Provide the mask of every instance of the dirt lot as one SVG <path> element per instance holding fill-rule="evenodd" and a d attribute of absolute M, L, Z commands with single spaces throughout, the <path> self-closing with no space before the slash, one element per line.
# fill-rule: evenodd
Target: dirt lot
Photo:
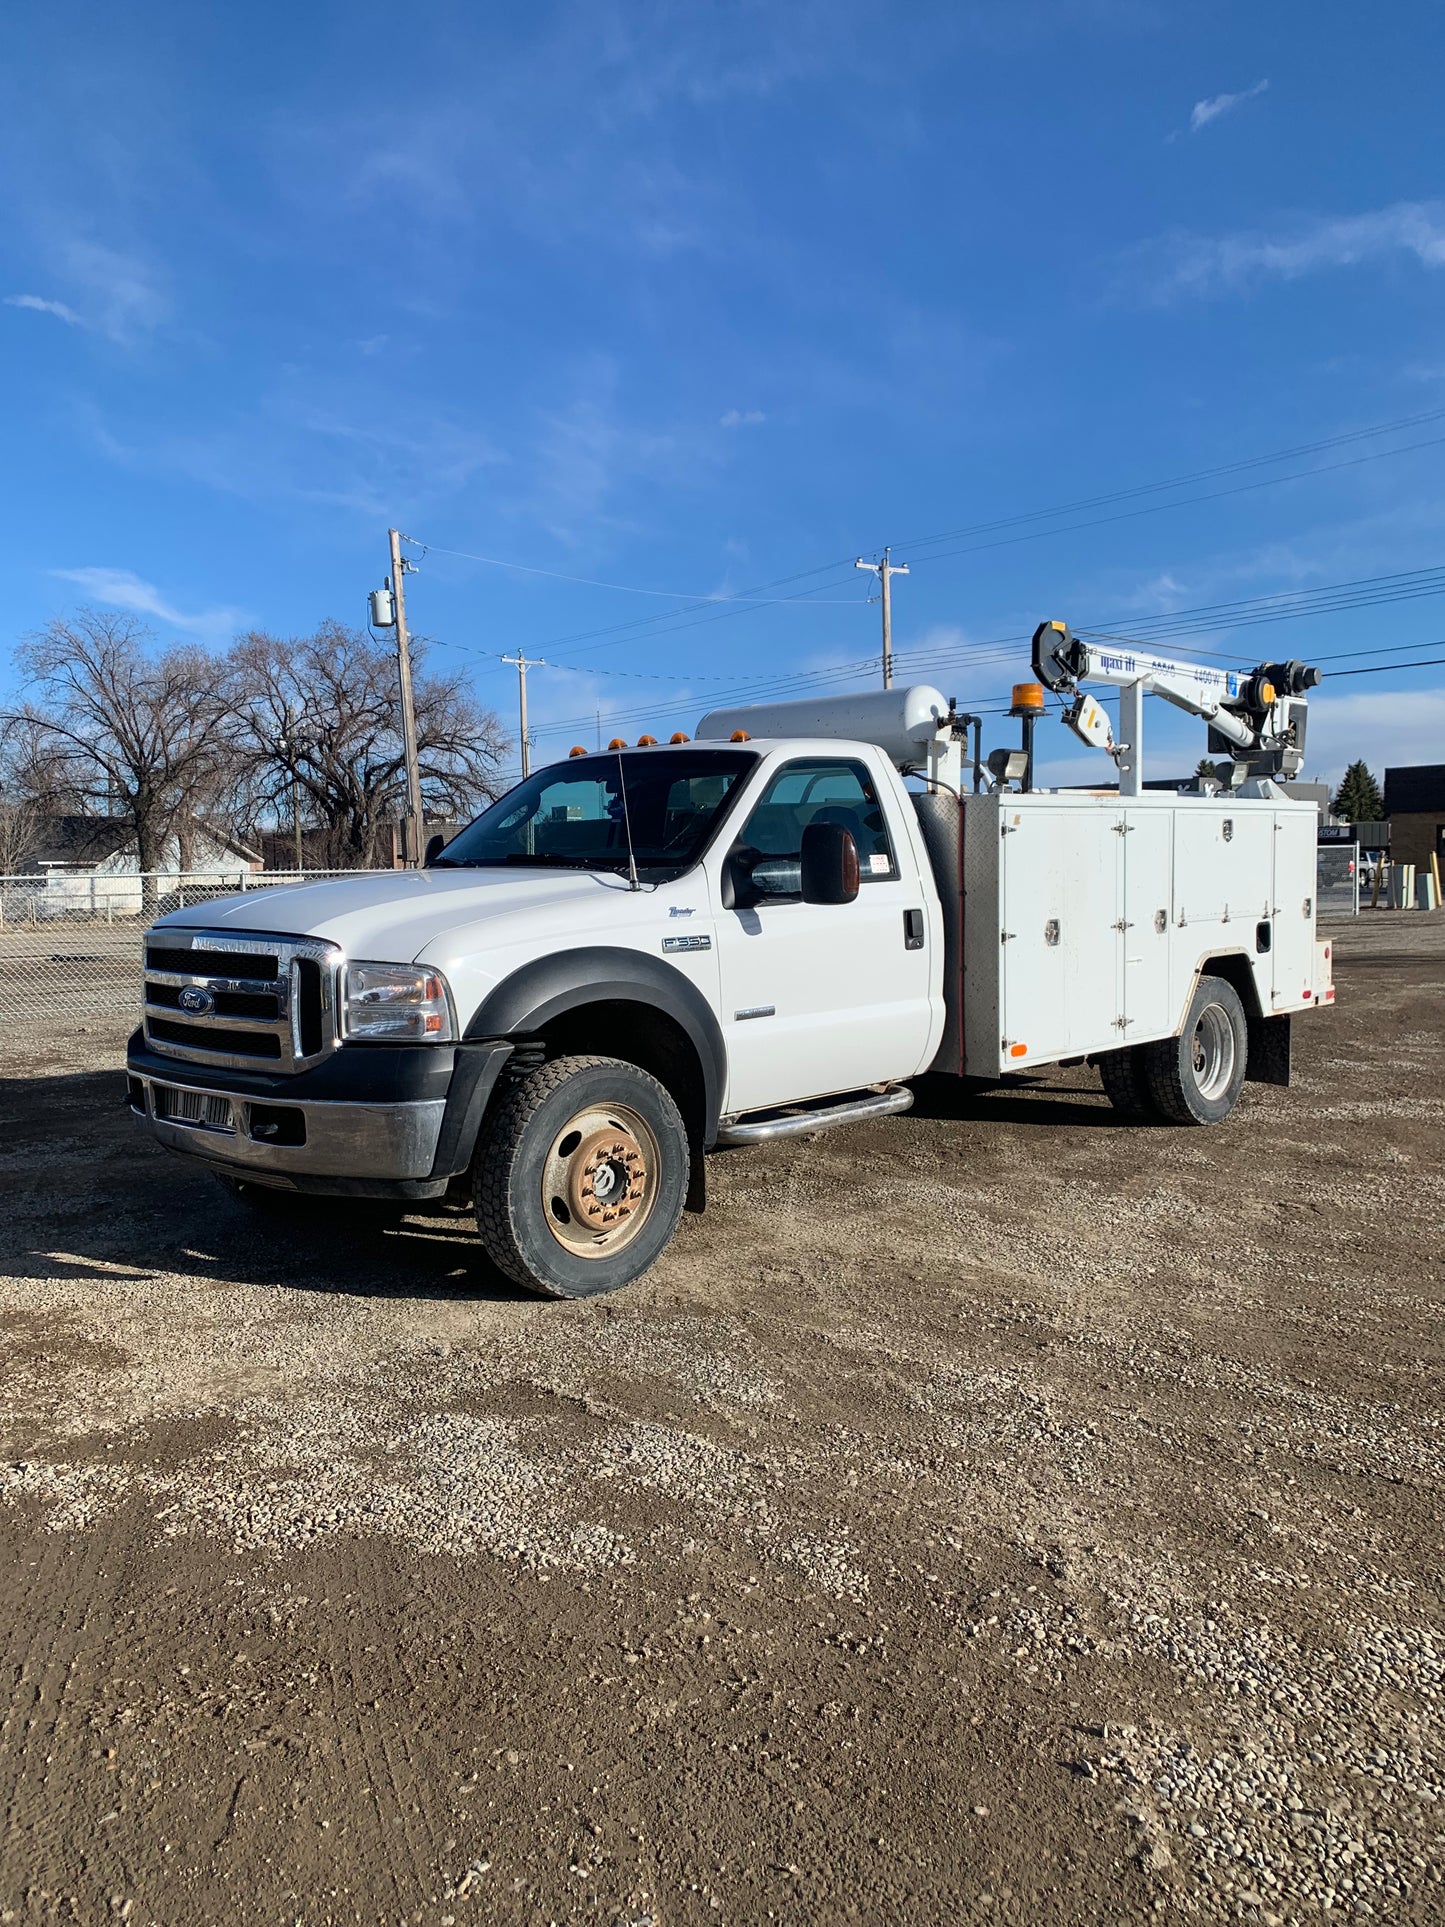
<path fill-rule="evenodd" d="M 1295 1921 L 1323 1914 L 1422 1924 L 1443 1918 L 1440 1287 L 1445 1179 L 1445 918 L 1379 915 L 1338 937 L 1339 1007 L 1299 1025 L 1293 1090 L 1254 1089 L 1231 1125 L 1198 1132 L 1123 1128 L 1082 1070 L 1009 1094 L 928 1093 L 906 1119 L 712 1160 L 712 1206 L 645 1281 L 615 1300 L 565 1306 L 520 1298 L 475 1260 L 464 1219 L 381 1225 L 353 1212 L 260 1218 L 145 1144 L 120 1107 L 120 1078 L 56 1060 L 0 1081 L 0 1645 L 7 1689 L 0 1745 L 0 1922 L 613 1923 Z"/>

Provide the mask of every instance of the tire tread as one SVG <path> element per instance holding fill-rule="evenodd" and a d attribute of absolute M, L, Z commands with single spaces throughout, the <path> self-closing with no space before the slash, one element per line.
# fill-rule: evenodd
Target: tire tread
<path fill-rule="evenodd" d="M 472 1192 L 479 1237 L 493 1265 L 513 1282 L 549 1296 L 562 1297 L 569 1295 L 535 1275 L 521 1255 L 511 1208 L 511 1152 L 540 1106 L 579 1072 L 626 1062 L 601 1054 L 563 1056 L 549 1061 L 509 1085 L 493 1113 L 486 1119 L 477 1145 Z M 628 1062 L 628 1070 L 651 1085 L 668 1105 L 674 1101 L 661 1083 L 639 1067 Z"/>
<path fill-rule="evenodd" d="M 1104 1091 L 1112 1107 L 1127 1118 L 1146 1119 L 1156 1114 L 1142 1060 L 1143 1047 L 1128 1047 L 1120 1050 L 1103 1053 L 1098 1057 L 1097 1068 Z"/>
<path fill-rule="evenodd" d="M 1171 1124 L 1200 1126 L 1221 1120 L 1200 1116 L 1195 1109 L 1182 1070 L 1184 1038 L 1190 1035 L 1196 1022 L 1200 993 L 1206 992 L 1228 1010 L 1231 1004 L 1238 1010 L 1241 1033 L 1245 1024 L 1245 1013 L 1237 993 L 1227 980 L 1206 973 L 1201 976 L 1189 1004 L 1183 1031 L 1178 1036 L 1167 1038 L 1139 1047 L 1141 1080 L 1158 1115 Z"/>

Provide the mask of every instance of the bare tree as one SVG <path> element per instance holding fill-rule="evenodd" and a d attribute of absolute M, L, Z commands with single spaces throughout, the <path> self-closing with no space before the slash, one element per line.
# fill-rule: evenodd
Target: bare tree
<path fill-rule="evenodd" d="M 15 875 L 33 846 L 41 821 L 40 807 L 32 798 L 16 792 L 0 779 L 0 877 Z"/>
<path fill-rule="evenodd" d="M 57 620 L 20 647 L 17 660 L 29 683 L 30 699 L 0 716 L 12 757 L 27 795 L 44 808 L 127 818 L 134 833 L 139 870 L 150 873 L 160 868 L 170 835 L 189 838 L 197 815 L 215 802 L 225 778 L 230 751 L 226 726 L 230 708 L 227 663 L 188 645 L 151 652 L 149 631 L 128 616 L 87 608 L 70 620 Z"/>
<path fill-rule="evenodd" d="M 367 867 L 376 861 L 383 825 L 405 814 L 406 789 L 397 670 L 394 652 L 365 634 L 328 621 L 311 636 L 287 641 L 256 631 L 239 639 L 232 657 L 235 681 L 234 738 L 246 772 L 252 823 L 264 814 L 288 822 L 298 793 L 303 816 L 319 831 L 326 863 L 337 868 Z M 424 806 L 435 816 L 464 815 L 499 793 L 497 772 L 508 742 L 496 715 L 475 701 L 461 675 L 424 673 L 424 649 L 412 644 L 417 730 Z"/>

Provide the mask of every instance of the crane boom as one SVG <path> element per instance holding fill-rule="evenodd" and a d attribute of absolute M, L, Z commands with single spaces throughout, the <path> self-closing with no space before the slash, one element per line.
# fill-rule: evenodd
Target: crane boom
<path fill-rule="evenodd" d="M 1153 694 L 1210 724 L 1209 749 L 1232 758 L 1232 782 L 1294 776 L 1303 765 L 1308 691 L 1321 681 L 1319 669 L 1298 662 L 1262 664 L 1248 674 L 1133 647 L 1085 642 L 1056 620 L 1040 624 L 1033 638 L 1033 668 L 1041 683 L 1054 692 L 1077 697 L 1064 719 L 1086 743 L 1106 749 L 1118 763 L 1121 794 L 1138 794 L 1142 784 L 1143 696 Z M 1120 687 L 1120 741 L 1101 740 L 1099 706 L 1079 693 L 1080 683 L 1093 681 Z"/>

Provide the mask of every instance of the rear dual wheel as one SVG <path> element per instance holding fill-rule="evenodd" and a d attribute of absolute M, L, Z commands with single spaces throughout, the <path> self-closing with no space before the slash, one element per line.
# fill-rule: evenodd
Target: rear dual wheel
<path fill-rule="evenodd" d="M 1134 1117 L 1151 1116 L 1174 1124 L 1210 1124 L 1223 1121 L 1236 1108 L 1247 1070 L 1247 1023 L 1243 1005 L 1233 987 L 1223 979 L 1205 974 L 1197 984 L 1182 1031 L 1175 1036 L 1109 1054 L 1099 1059 L 1100 1078 L 1114 1108 Z"/>
<path fill-rule="evenodd" d="M 514 1281 L 553 1296 L 580 1297 L 611 1292 L 633 1281 L 657 1259 L 675 1230 L 686 1197 L 690 1152 L 685 1126 L 673 1098 L 657 1080 L 631 1063 L 603 1057 L 575 1056 L 556 1059 L 520 1080 L 502 1096 L 479 1139 L 471 1175 L 481 1243 L 496 1266 Z"/>

